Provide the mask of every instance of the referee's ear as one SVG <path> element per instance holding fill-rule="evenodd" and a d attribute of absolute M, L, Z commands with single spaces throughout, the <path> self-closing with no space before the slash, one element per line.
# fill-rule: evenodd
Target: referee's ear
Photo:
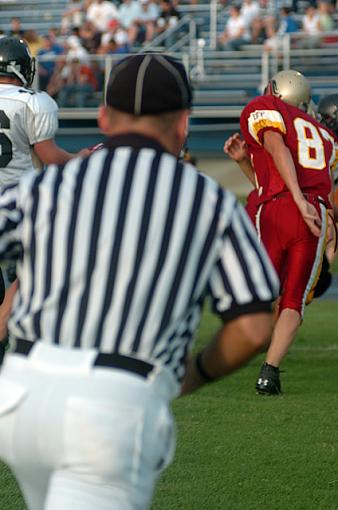
<path fill-rule="evenodd" d="M 178 154 L 181 152 L 183 146 L 184 147 L 185 146 L 187 137 L 188 137 L 189 121 L 189 110 L 183 110 L 182 109 L 181 114 L 175 124 L 175 134 L 177 138 L 178 146 L 179 147 Z"/>
<path fill-rule="evenodd" d="M 97 121 L 100 129 L 104 134 L 108 135 L 111 128 L 109 116 L 107 111 L 107 107 L 103 105 L 102 104 L 99 108 L 98 117 Z"/>

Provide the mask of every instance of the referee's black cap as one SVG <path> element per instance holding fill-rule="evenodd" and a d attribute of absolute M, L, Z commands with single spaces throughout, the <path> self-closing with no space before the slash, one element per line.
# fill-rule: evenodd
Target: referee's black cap
<path fill-rule="evenodd" d="M 182 109 L 190 109 L 192 102 L 192 89 L 183 64 L 173 57 L 160 53 L 143 53 L 129 56 L 115 64 L 111 71 L 106 91 L 106 105 L 137 116 L 142 115 L 154 115 Z"/>

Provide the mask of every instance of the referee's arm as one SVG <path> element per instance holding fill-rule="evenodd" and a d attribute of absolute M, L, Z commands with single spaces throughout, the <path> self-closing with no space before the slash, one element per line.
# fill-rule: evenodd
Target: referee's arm
<path fill-rule="evenodd" d="M 184 395 L 192 392 L 207 383 L 211 382 L 231 373 L 242 366 L 256 354 L 261 351 L 262 347 L 269 342 L 272 330 L 272 317 L 270 313 L 258 313 L 250 315 L 244 315 L 225 324 L 221 330 L 212 341 L 207 345 L 205 349 L 188 360 L 185 377 L 183 381 L 181 394 Z"/>
<path fill-rule="evenodd" d="M 270 340 L 273 325 L 272 320 L 271 305 L 278 295 L 279 285 L 277 277 L 264 249 L 260 246 L 255 232 L 241 206 L 237 203 L 233 216 L 231 224 L 225 236 L 222 254 L 215 267 L 210 279 L 209 285 L 213 311 L 221 317 L 224 323 L 223 327 L 202 351 L 188 359 L 186 372 L 182 385 L 181 395 L 190 393 L 204 385 L 229 374 L 242 366 L 259 352 Z"/>

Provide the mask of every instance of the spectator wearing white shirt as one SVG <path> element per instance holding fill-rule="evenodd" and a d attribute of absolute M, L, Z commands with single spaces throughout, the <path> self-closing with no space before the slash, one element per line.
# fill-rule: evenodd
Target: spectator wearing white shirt
<path fill-rule="evenodd" d="M 118 18 L 120 25 L 124 28 L 128 30 L 133 24 L 139 13 L 138 2 L 134 0 L 123 0 L 118 9 Z"/>
<path fill-rule="evenodd" d="M 83 61 L 88 61 L 88 54 L 87 50 L 83 47 L 80 39 L 75 35 L 70 35 L 66 40 L 64 44 L 66 52 L 67 57 L 67 61 L 74 61 L 72 60 L 77 59 L 80 61 L 85 62 Z"/>
<path fill-rule="evenodd" d="M 102 33 L 107 31 L 109 22 L 110 20 L 118 18 L 118 10 L 114 4 L 106 0 L 96 0 L 91 4 L 89 6 L 87 12 L 87 20 L 92 22 L 95 26 L 98 31 Z"/>
<path fill-rule="evenodd" d="M 262 29 L 262 22 L 261 9 L 259 3 L 255 0 L 244 0 L 240 10 L 240 13 L 247 25 L 250 31 L 251 37 L 251 41 L 255 43 L 258 42 Z"/>
<path fill-rule="evenodd" d="M 85 15 L 83 1 L 81 0 L 70 0 L 65 11 L 62 16 L 61 25 L 61 32 L 66 35 L 71 29 L 80 27 L 85 19 Z"/>
<path fill-rule="evenodd" d="M 157 19 L 159 15 L 159 10 L 158 5 L 150 0 L 139 0 L 138 7 L 138 11 L 137 16 L 129 32 L 130 36 L 130 41 L 132 45 L 136 42 L 150 42 L 154 36 L 155 28 L 155 24 Z"/>
<path fill-rule="evenodd" d="M 301 47 L 309 49 L 318 47 L 320 43 L 320 36 L 322 31 L 320 24 L 320 18 L 317 9 L 310 4 L 307 8 L 302 20 L 302 29 L 304 33 L 304 38 L 301 42 Z"/>
<path fill-rule="evenodd" d="M 261 15 L 261 10 L 259 4 L 254 0 L 244 0 L 240 10 L 240 13 L 247 25 L 250 26 L 255 19 Z"/>
<path fill-rule="evenodd" d="M 129 53 L 129 43 L 127 30 L 121 26 L 118 20 L 111 20 L 109 24 L 109 29 L 101 37 L 101 45 L 97 52 L 103 54 L 111 52 L 111 41 L 113 41 L 118 48 L 120 53 Z"/>
<path fill-rule="evenodd" d="M 239 6 L 233 5 L 230 9 L 230 16 L 225 26 L 224 32 L 218 37 L 218 41 L 221 48 L 225 50 L 231 51 L 240 49 L 243 44 L 247 44 L 250 40 L 250 34 L 247 25 L 243 16 L 241 15 Z"/>

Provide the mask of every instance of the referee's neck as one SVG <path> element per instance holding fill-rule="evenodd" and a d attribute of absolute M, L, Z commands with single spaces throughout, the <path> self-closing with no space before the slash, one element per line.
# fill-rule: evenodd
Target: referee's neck
<path fill-rule="evenodd" d="M 98 121 L 101 130 L 106 136 L 113 137 L 111 136 L 125 135 L 130 133 L 137 134 L 152 138 L 160 144 L 170 153 L 178 157 L 185 142 L 187 134 L 188 110 L 183 110 L 156 115 L 146 115 L 136 116 L 123 112 L 118 111 L 110 107 L 103 106 L 100 109 Z"/>

